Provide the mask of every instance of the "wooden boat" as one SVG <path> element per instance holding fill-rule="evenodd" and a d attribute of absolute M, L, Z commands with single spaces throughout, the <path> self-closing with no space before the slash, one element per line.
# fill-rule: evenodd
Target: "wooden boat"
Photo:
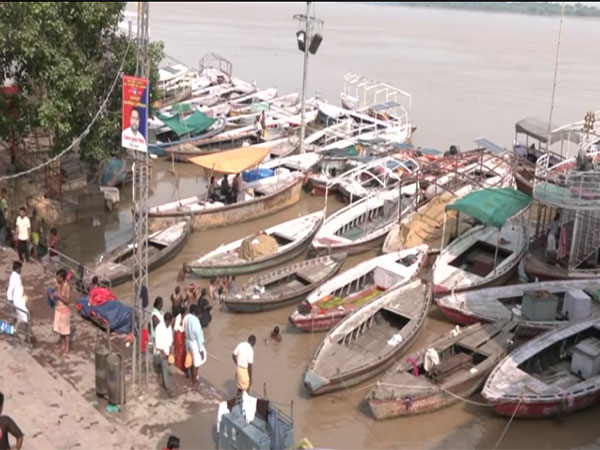
<path fill-rule="evenodd" d="M 226 121 L 224 117 L 218 117 L 216 123 L 205 132 L 201 134 L 193 136 L 187 136 L 181 139 L 165 142 L 159 142 L 148 144 L 148 151 L 158 156 L 166 156 L 169 152 L 166 150 L 174 146 L 180 146 L 184 148 L 188 148 L 188 144 L 194 140 L 199 139 L 207 139 L 220 134 L 224 129 Z"/>
<path fill-rule="evenodd" d="M 404 248 L 422 244 L 428 244 L 430 248 L 430 255 L 438 254 L 442 245 L 442 237 L 445 206 L 455 200 L 456 196 L 450 193 L 445 193 L 433 199 L 426 204 L 419 207 L 419 210 L 411 213 L 403 219 L 401 224 L 396 223 L 390 230 L 387 235 L 383 244 L 382 253 L 389 253 L 396 252 Z M 448 214 L 446 220 L 446 227 L 444 241 L 445 246 L 452 240 L 452 235 L 455 231 L 456 214 Z M 466 231 L 470 228 L 470 224 L 463 221 L 460 225 L 459 233 Z"/>
<path fill-rule="evenodd" d="M 432 412 L 458 402 L 458 397 L 467 398 L 480 388 L 488 375 L 499 361 L 509 352 L 512 346 L 516 324 L 510 321 L 502 321 L 491 324 L 475 324 L 462 329 L 458 327 L 400 361 L 391 368 L 378 380 L 376 386 L 366 395 L 366 400 L 372 413 L 377 420 Z"/>
<path fill-rule="evenodd" d="M 149 235 L 148 240 L 148 270 L 151 271 L 163 265 L 176 256 L 183 247 L 190 233 L 191 226 L 189 220 L 178 220 L 176 221 L 168 221 L 158 230 Z M 93 270 L 96 275 L 109 281 L 114 286 L 125 282 L 131 279 L 132 273 L 134 244 L 130 242 L 101 257 Z"/>
<path fill-rule="evenodd" d="M 535 283 L 530 283 L 482 289 L 452 294 L 435 300 L 444 314 L 453 321 L 460 324 L 470 324 L 478 322 L 490 322 L 512 318 L 519 323 L 519 334 L 530 336 L 558 327 L 569 321 L 600 317 L 600 306 L 592 299 L 600 289 L 600 280 L 564 280 Z M 527 295 L 528 299 L 523 303 Z"/>
<path fill-rule="evenodd" d="M 236 275 L 250 273 L 272 267 L 294 258 L 306 250 L 323 221 L 323 212 L 319 211 L 272 227 L 260 232 L 221 246 L 213 251 L 187 264 L 190 271 L 197 276 L 206 278 L 216 276 Z"/>
<path fill-rule="evenodd" d="M 502 283 L 509 279 L 524 256 L 528 241 L 522 213 L 531 205 L 531 197 L 511 188 L 494 188 L 475 191 L 447 206 L 446 211 L 462 212 L 482 223 L 459 236 L 447 247 L 442 250 L 432 269 L 434 287 L 433 288 L 434 295 L 444 295 L 453 291 L 457 292 Z"/>
<path fill-rule="evenodd" d="M 441 251 L 432 269 L 434 285 L 433 291 L 435 295 L 445 295 L 452 291 L 457 292 L 481 288 L 487 286 L 503 284 L 513 275 L 526 251 L 527 243 L 525 228 L 521 225 L 507 224 L 500 230 L 492 226 L 476 226 L 457 238 L 447 247 Z"/>
<path fill-rule="evenodd" d="M 349 205 L 330 216 L 317 234 L 313 243 L 313 249 L 319 254 L 334 251 L 342 251 L 352 254 L 358 253 L 379 247 L 388 232 L 398 222 L 400 211 L 403 218 L 414 210 L 416 203 L 416 192 L 418 188 L 417 183 L 403 187 L 402 193 L 397 189 L 380 192 Z"/>
<path fill-rule="evenodd" d="M 533 418 L 559 417 L 600 403 L 600 368 L 596 362 L 600 351 L 600 319 L 580 321 L 540 335 L 524 344 L 501 361 L 492 372 L 486 382 L 481 394 L 497 413 L 508 417 Z"/>
<path fill-rule="evenodd" d="M 211 147 L 199 148 L 197 146 L 187 143 L 185 143 L 180 145 L 168 147 L 165 151 L 177 161 L 182 162 L 188 162 L 189 158 L 215 153 L 218 153 L 224 150 L 224 148 L 215 146 Z M 286 156 L 294 152 L 298 146 L 299 142 L 299 138 L 296 136 L 289 136 L 278 139 L 247 146 L 249 148 L 271 148 L 273 153 L 279 157 Z"/>
<path fill-rule="evenodd" d="M 424 324 L 430 301 L 428 289 L 418 281 L 406 285 L 397 287 L 375 301 L 367 304 L 338 324 L 323 340 L 315 352 L 304 378 L 304 384 L 310 395 L 317 395 L 353 386 L 374 376 L 388 368 L 410 345 Z"/>
<path fill-rule="evenodd" d="M 309 172 L 314 166 L 318 164 L 321 159 L 321 155 L 314 153 L 306 153 L 308 154 L 293 155 L 280 158 L 272 158 L 268 161 L 260 165 L 260 168 L 275 170 L 280 168 L 284 168 L 293 172 L 299 172 L 305 174 Z"/>
<path fill-rule="evenodd" d="M 419 167 L 418 163 L 412 159 L 401 155 L 389 156 L 374 160 L 366 164 L 360 166 L 343 174 L 334 181 L 333 184 L 345 199 L 350 202 L 363 198 L 371 193 L 380 190 L 389 189 L 397 186 L 404 174 L 409 176 L 417 171 Z"/>
<path fill-rule="evenodd" d="M 193 230 L 199 230 L 212 228 L 239 223 L 265 216 L 274 213 L 299 202 L 304 175 L 297 173 L 287 173 L 283 172 L 275 176 L 244 184 L 245 189 L 252 188 L 254 192 L 254 199 L 232 204 L 206 201 L 206 195 L 204 194 L 150 208 L 148 217 L 176 217 L 193 216 Z"/>
<path fill-rule="evenodd" d="M 257 134 L 254 125 L 246 126 L 223 132 L 215 136 L 205 139 L 193 139 L 188 142 L 185 147 L 177 145 L 168 148 L 167 152 L 176 154 L 181 153 L 185 156 L 194 156 L 194 151 L 201 151 L 199 150 L 193 150 L 190 146 L 198 147 L 213 146 L 221 146 L 222 150 L 224 145 L 235 146 L 235 143 L 239 143 L 246 140 L 253 141 L 257 141 Z M 299 127 L 301 124 L 301 119 L 299 115 L 279 118 L 268 116 L 265 123 L 268 135 L 272 130 L 284 127 Z M 316 112 L 308 112 L 305 119 L 307 123 L 312 121 L 316 116 Z M 195 153 L 197 155 L 203 153 Z"/>
<path fill-rule="evenodd" d="M 286 266 L 262 276 L 253 277 L 245 284 L 241 286 L 238 293 L 225 297 L 224 302 L 233 312 L 257 312 L 275 309 L 290 305 L 298 301 L 321 284 L 336 274 L 343 264 L 346 258 L 344 253 L 307 260 Z"/>
<path fill-rule="evenodd" d="M 290 317 L 289 321 L 296 327 L 304 331 L 323 331 L 328 330 L 366 303 L 374 301 L 390 290 L 413 281 L 426 263 L 428 248 L 425 244 L 417 247 L 392 254 L 380 256 L 363 262 L 330 280 L 311 293 L 306 299 Z"/>

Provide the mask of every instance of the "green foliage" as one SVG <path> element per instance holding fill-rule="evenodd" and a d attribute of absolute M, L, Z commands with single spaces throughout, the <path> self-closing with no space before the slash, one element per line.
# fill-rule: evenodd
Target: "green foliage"
<path fill-rule="evenodd" d="M 98 110 L 109 89 L 127 49 L 129 39 L 117 33 L 117 27 L 123 16 L 126 2 L 44 3 L 4 2 L 0 4 L 0 78 L 17 84 L 20 91 L 18 120 L 14 115 L 2 114 L 5 102 L 0 107 L 0 137 L 6 139 L 15 136 L 20 139 L 37 126 L 49 130 L 53 138 L 54 151 L 59 151 L 68 146 L 88 125 Z M 86 159 L 101 159 L 120 150 L 121 98 L 120 80 L 113 93 L 107 110 L 96 123 L 80 147 L 81 156 Z M 150 99 L 155 96 L 158 79 L 158 64 L 163 57 L 163 43 L 158 41 L 149 45 L 150 65 Z M 135 74 L 136 48 L 132 40 L 124 67 L 125 74 Z"/>

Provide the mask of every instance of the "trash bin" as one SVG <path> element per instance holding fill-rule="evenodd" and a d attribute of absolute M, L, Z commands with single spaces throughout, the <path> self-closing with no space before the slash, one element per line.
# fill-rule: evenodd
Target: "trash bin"
<path fill-rule="evenodd" d="M 107 379 L 108 401 L 112 404 L 123 405 L 125 402 L 124 377 L 122 356 L 119 354 L 113 352 L 107 356 Z"/>
<path fill-rule="evenodd" d="M 109 354 L 109 348 L 104 344 L 98 342 L 96 346 L 95 353 L 95 369 L 96 391 L 97 396 L 107 396 L 108 392 L 107 385 L 107 358 Z"/>

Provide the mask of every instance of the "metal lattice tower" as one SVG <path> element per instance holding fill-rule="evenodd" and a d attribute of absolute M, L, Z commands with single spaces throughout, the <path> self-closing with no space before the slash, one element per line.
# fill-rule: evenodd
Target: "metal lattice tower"
<path fill-rule="evenodd" d="M 141 291 L 143 287 L 148 285 L 148 197 L 149 175 L 149 160 L 147 152 L 133 151 L 133 177 L 132 190 L 134 242 L 134 266 L 132 272 L 132 292 L 134 312 L 133 317 L 133 329 L 136 339 L 133 347 L 132 362 L 132 382 L 141 390 L 147 383 L 148 359 L 141 352 L 141 332 L 147 321 L 147 314 L 141 303 Z M 148 78 L 149 74 L 148 47 L 149 37 L 149 2 L 139 2 L 138 7 L 136 76 Z M 146 124 L 148 111 L 149 105 L 146 105 Z M 138 321 L 134 320 L 138 315 Z M 145 370 L 141 370 L 144 365 Z"/>

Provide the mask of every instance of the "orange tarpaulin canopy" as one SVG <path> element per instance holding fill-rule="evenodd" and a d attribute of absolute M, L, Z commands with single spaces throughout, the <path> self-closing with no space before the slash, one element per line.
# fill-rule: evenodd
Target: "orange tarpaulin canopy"
<path fill-rule="evenodd" d="M 190 158 L 189 161 L 209 171 L 225 174 L 236 174 L 248 169 L 256 166 L 268 155 L 272 148 L 266 147 L 243 147 L 212 154 Z"/>

